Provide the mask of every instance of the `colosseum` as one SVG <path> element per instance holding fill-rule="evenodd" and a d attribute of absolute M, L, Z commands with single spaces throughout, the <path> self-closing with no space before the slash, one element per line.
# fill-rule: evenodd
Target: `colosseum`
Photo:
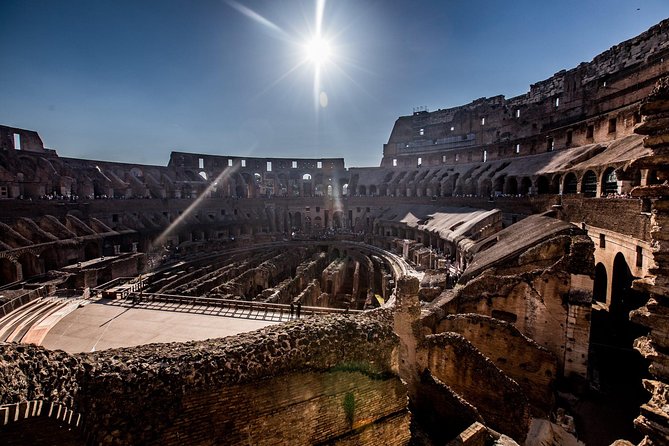
<path fill-rule="evenodd" d="M 398 117 L 383 150 L 379 168 L 346 167 L 344 158 L 265 158 L 172 152 L 166 165 L 144 165 L 61 157 L 32 130 L 0 126 L 0 430 L 3 444 L 179 445 L 183 444 L 334 445 L 552 445 L 669 445 L 669 232 L 669 81 L 669 19 L 600 54 L 592 60 L 533 84 L 523 96 L 481 98 L 462 106 Z"/>

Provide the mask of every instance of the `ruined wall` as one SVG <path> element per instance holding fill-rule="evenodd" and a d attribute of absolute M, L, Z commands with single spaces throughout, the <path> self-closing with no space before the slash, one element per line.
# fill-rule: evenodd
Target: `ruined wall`
<path fill-rule="evenodd" d="M 647 101 L 641 108 L 641 113 L 645 115 L 643 124 L 636 131 L 645 135 L 644 144 L 653 150 L 651 156 L 638 160 L 638 166 L 655 171 L 662 184 L 650 185 L 632 190 L 633 195 L 652 202 L 650 237 L 652 241 L 654 266 L 649 270 L 650 276 L 638 280 L 633 283 L 634 288 L 650 293 L 650 298 L 645 306 L 631 312 L 630 317 L 632 321 L 648 328 L 649 334 L 636 340 L 634 346 L 649 362 L 649 371 L 653 378 L 642 381 L 651 398 L 647 402 L 641 405 L 640 414 L 635 420 L 635 426 L 646 436 L 645 443 L 663 445 L 668 444 L 669 432 L 669 355 L 669 275 L 669 195 L 669 170 L 666 163 L 669 158 L 669 78 L 665 77 L 656 85 Z"/>
<path fill-rule="evenodd" d="M 77 355 L 48 351 L 35 346 L 0 345 L 0 403 L 5 404 L 26 400 L 43 399 L 64 404 L 82 414 L 89 441 L 99 444 L 202 444 L 233 439 L 241 443 L 250 439 L 261 444 L 310 444 L 329 441 L 353 444 L 363 438 L 374 444 L 407 444 L 409 416 L 405 390 L 394 371 L 396 340 L 389 325 L 364 317 L 324 317 L 289 323 L 226 339 L 178 344 L 160 344 Z"/>
<path fill-rule="evenodd" d="M 521 334 L 519 330 L 509 323 L 485 316 L 474 314 L 448 316 L 440 321 L 437 328 L 437 333 L 446 332 L 454 332 L 462 335 L 501 370 L 519 384 L 536 411 L 545 415 L 550 411 L 553 403 L 553 387 L 558 371 L 558 361 L 556 356 L 529 338 Z"/>
<path fill-rule="evenodd" d="M 463 286 L 435 300 L 423 318 L 424 324 L 436 333 L 440 319 L 449 314 L 474 313 L 506 321 L 513 324 L 522 333 L 553 353 L 558 359 L 560 374 L 587 377 L 587 356 L 589 337 L 590 305 L 593 293 L 584 284 L 592 272 L 593 246 L 591 240 L 583 235 L 558 235 L 543 241 L 534 241 L 529 245 L 517 244 L 518 240 L 530 243 L 539 224 L 546 232 L 551 222 L 543 217 L 534 217 L 523 221 L 499 233 L 500 241 L 491 248 L 480 250 L 462 277 Z M 571 229 L 555 221 L 555 228 L 549 233 L 558 234 Z M 523 250 L 513 253 L 514 246 Z M 472 278 L 471 269 L 477 274 Z"/>
<path fill-rule="evenodd" d="M 501 96 L 477 99 L 466 105 L 432 112 L 422 111 L 398 119 L 384 148 L 383 166 L 410 166 L 482 160 L 484 148 L 488 158 L 509 158 L 519 153 L 530 154 L 613 139 L 631 134 L 639 118 L 633 106 L 646 96 L 659 76 L 667 71 L 668 34 L 669 23 L 665 20 L 639 36 L 621 43 L 573 69 L 560 71 L 550 78 L 533 84 L 528 93 L 508 100 Z"/>
<path fill-rule="evenodd" d="M 530 411 L 527 399 L 519 385 L 505 374 L 463 337 L 455 333 L 443 333 L 426 337 L 427 365 L 432 375 L 448 385 L 451 389 L 477 408 L 487 425 L 508 435 L 520 442 L 524 440 L 529 425 Z"/>

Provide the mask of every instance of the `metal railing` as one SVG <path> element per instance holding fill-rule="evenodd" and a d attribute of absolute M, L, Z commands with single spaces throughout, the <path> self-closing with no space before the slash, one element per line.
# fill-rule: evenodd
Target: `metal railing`
<path fill-rule="evenodd" d="M 363 312 L 359 310 L 323 307 L 283 304 L 265 302 L 229 299 L 190 296 L 156 293 L 145 293 L 131 292 L 126 296 L 125 300 L 131 300 L 136 303 L 140 303 L 145 301 L 152 302 L 175 303 L 181 305 L 193 305 L 218 308 L 225 308 L 233 310 L 233 312 L 244 311 L 262 313 L 278 313 L 280 317 L 287 315 L 297 318 L 308 316 L 331 314 L 357 314 Z"/>

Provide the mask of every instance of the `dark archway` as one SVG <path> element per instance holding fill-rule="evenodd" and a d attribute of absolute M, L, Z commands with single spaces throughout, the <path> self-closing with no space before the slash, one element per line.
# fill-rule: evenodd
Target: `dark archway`
<path fill-rule="evenodd" d="M 491 179 L 484 179 L 480 184 L 479 190 L 478 193 L 480 196 L 488 197 L 492 195 L 492 183 Z"/>
<path fill-rule="evenodd" d="M 578 181 L 576 176 L 572 171 L 564 176 L 563 194 L 576 194 L 578 187 Z"/>
<path fill-rule="evenodd" d="M 524 195 L 529 195 L 531 191 L 532 185 L 531 179 L 528 177 L 522 177 L 519 190 L 519 194 Z"/>
<path fill-rule="evenodd" d="M 14 282 L 18 280 L 18 274 L 16 264 L 10 260 L 6 258 L 0 258 L 0 284 L 6 284 Z"/>
<path fill-rule="evenodd" d="M 24 280 L 30 277 L 39 275 L 43 272 L 42 269 L 40 259 L 39 257 L 29 252 L 25 252 L 19 256 L 18 260 L 21 265 L 23 278 Z"/>
<path fill-rule="evenodd" d="M 609 306 L 593 307 L 591 323 L 589 358 L 589 374 L 591 387 L 596 391 L 596 407 L 602 418 L 608 419 L 606 429 L 598 433 L 597 439 L 603 444 L 609 444 L 618 438 L 624 438 L 637 444 L 642 438 L 634 427 L 633 421 L 638 415 L 639 406 L 649 398 L 642 386 L 642 378 L 647 377 L 647 365 L 639 353 L 633 348 L 633 340 L 647 333 L 648 330 L 629 321 L 629 312 L 645 304 L 649 296 L 632 290 L 631 286 L 634 278 L 622 253 L 618 253 L 614 259 L 611 275 L 611 297 Z M 597 264 L 595 273 L 594 296 L 598 301 L 605 292 L 602 288 L 604 270 L 603 265 Z"/>
<path fill-rule="evenodd" d="M 512 195 L 517 195 L 518 193 L 518 186 L 517 181 L 515 177 L 508 177 L 506 180 L 506 193 Z"/>
<path fill-rule="evenodd" d="M 597 193 L 597 176 L 593 171 L 589 170 L 584 175 L 582 179 L 581 188 L 581 193 L 586 197 L 595 197 Z"/>
<path fill-rule="evenodd" d="M 91 260 L 100 257 L 100 250 L 99 243 L 96 241 L 90 241 L 85 245 L 84 252 L 84 256 L 85 260 Z"/>
<path fill-rule="evenodd" d="M 496 195 L 501 194 L 503 193 L 504 189 L 505 178 L 504 176 L 500 176 L 495 179 L 493 188 Z"/>
<path fill-rule="evenodd" d="M 293 214 L 292 223 L 293 229 L 301 230 L 302 228 L 302 216 L 300 212 L 296 212 Z"/>
<path fill-rule="evenodd" d="M 550 183 L 547 177 L 542 175 L 537 178 L 537 194 L 541 195 L 544 194 L 549 194 L 550 192 Z"/>
<path fill-rule="evenodd" d="M 550 193 L 555 194 L 560 194 L 561 190 L 560 189 L 561 184 L 562 176 L 558 174 L 554 175 L 553 176 L 550 185 Z"/>

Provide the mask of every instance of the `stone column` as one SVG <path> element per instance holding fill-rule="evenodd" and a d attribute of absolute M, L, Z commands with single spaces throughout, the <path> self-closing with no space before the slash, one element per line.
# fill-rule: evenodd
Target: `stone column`
<path fill-rule="evenodd" d="M 662 184 L 651 185 L 645 184 L 632 190 L 632 196 L 651 200 L 651 231 L 653 258 L 655 265 L 648 270 L 652 276 L 635 281 L 632 287 L 649 292 L 650 296 L 648 304 L 630 313 L 631 320 L 649 328 L 649 335 L 635 340 L 635 348 L 650 362 L 649 371 L 654 378 L 643 381 L 644 386 L 651 394 L 651 399 L 641 406 L 641 414 L 635 420 L 635 426 L 646 436 L 641 445 L 669 445 L 669 195 L 669 92 L 669 76 L 659 81 L 640 110 L 644 117 L 644 121 L 634 132 L 646 135 L 644 146 L 652 149 L 652 155 L 636 160 L 633 166 L 638 168 L 655 170 L 659 179 Z"/>

